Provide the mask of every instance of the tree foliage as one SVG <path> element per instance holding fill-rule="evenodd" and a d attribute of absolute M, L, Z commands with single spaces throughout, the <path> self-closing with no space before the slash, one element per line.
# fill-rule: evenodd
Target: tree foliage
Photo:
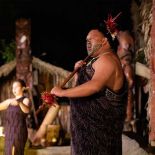
<path fill-rule="evenodd" d="M 7 44 L 5 40 L 0 40 L 0 52 L 2 56 L 2 60 L 3 59 L 5 63 L 9 62 L 15 58 L 15 50 L 16 46 L 15 41 L 12 41 L 8 43 Z"/>

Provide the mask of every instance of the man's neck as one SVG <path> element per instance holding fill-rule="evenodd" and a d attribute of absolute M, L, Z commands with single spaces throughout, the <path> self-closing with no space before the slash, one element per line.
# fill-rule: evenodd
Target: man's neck
<path fill-rule="evenodd" d="M 110 48 L 101 48 L 99 52 L 98 51 L 98 55 L 109 52 L 112 52 L 112 49 Z"/>

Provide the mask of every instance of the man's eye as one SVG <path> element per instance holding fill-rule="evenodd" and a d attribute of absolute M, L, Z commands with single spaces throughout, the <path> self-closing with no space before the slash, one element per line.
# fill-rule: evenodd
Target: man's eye
<path fill-rule="evenodd" d="M 92 42 L 88 41 L 86 42 L 89 44 Z"/>

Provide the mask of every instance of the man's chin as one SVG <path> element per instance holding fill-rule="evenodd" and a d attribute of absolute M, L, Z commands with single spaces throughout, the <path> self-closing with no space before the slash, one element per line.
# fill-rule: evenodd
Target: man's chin
<path fill-rule="evenodd" d="M 88 55 L 91 54 L 91 50 L 87 50 Z"/>

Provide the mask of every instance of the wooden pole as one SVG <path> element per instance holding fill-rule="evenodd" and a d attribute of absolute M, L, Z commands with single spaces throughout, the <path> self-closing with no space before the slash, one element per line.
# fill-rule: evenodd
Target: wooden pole
<path fill-rule="evenodd" d="M 48 111 L 43 121 L 38 130 L 33 138 L 32 142 L 34 145 L 40 143 L 41 139 L 44 138 L 44 137 L 46 133 L 46 129 L 47 125 L 52 124 L 55 119 L 61 107 L 58 103 L 54 103 L 55 106 L 51 106 Z M 73 71 L 64 81 L 61 86 L 63 88 L 67 82 L 71 79 L 78 70 L 79 69 L 77 69 Z M 102 46 L 101 44 L 97 46 L 97 47 L 82 61 L 87 62 L 88 59 L 92 56 L 94 52 L 98 51 Z M 36 115 L 37 114 L 44 109 L 45 105 L 44 105 L 36 111 Z"/>
<path fill-rule="evenodd" d="M 69 80 L 71 80 L 71 79 L 79 69 L 80 68 L 78 68 L 74 70 L 64 81 L 61 85 L 60 87 L 62 88 L 66 85 Z M 92 52 L 83 60 L 83 62 L 87 63 L 89 62 L 87 62 L 92 55 L 102 47 L 102 46 L 103 45 L 99 44 L 95 47 L 97 48 L 94 48 Z M 37 115 L 43 110 L 44 110 L 45 107 L 46 109 L 46 104 L 42 104 L 36 111 L 36 115 Z"/>

